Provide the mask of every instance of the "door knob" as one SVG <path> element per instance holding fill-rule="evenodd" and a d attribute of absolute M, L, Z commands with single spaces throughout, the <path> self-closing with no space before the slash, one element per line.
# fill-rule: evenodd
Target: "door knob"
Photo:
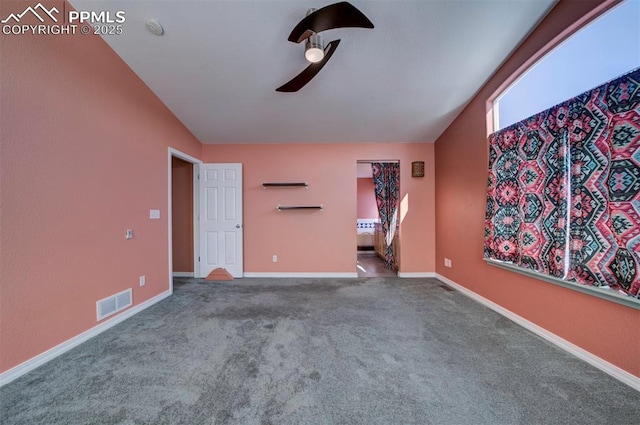
<path fill-rule="evenodd" d="M 239 228 L 242 226 L 240 224 L 235 224 L 237 225 L 234 227 Z"/>

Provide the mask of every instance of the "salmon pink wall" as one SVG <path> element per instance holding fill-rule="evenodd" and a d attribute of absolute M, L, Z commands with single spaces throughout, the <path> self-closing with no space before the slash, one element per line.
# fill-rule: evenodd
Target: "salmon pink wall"
<path fill-rule="evenodd" d="M 193 234 L 194 236 L 193 223 L 193 164 L 185 161 L 178 158 L 172 157 L 172 218 L 173 272 L 182 272 L 193 273 L 194 263 L 193 253 L 194 247 Z"/>
<path fill-rule="evenodd" d="M 357 178 L 357 218 L 368 219 L 377 219 L 379 215 L 377 208 L 373 178 Z"/>
<path fill-rule="evenodd" d="M 356 273 L 357 159 L 400 160 L 401 174 L 401 197 L 409 207 L 401 226 L 401 272 L 433 272 L 435 247 L 433 144 L 397 144 L 256 144 L 234 145 L 203 145 L 203 162 L 243 162 L 244 194 L 244 272 L 264 273 L 295 272 Z M 262 182 L 289 182 L 308 181 L 309 188 L 262 188 Z M 324 211 L 276 211 L 277 205 L 324 205 Z M 417 160 L 426 162 L 426 178 L 411 178 L 410 163 Z M 278 255 L 278 263 L 272 263 L 272 255 Z"/>
<path fill-rule="evenodd" d="M 169 290 L 168 267 L 168 147 L 172 146 L 192 156 L 200 157 L 201 145 L 107 45 L 96 35 L 2 36 L 0 85 L 2 89 L 1 104 L 1 135 L 0 200 L 1 206 L 0 307 L 0 371 L 5 371 L 97 325 L 95 301 L 132 287 L 135 305 Z M 1 2 L 0 17 L 22 10 L 33 2 Z M 149 220 L 149 209 L 160 209 L 161 220 Z M 139 275 L 146 275 L 146 287 L 138 287 Z M 134 239 L 125 240 L 125 229 L 133 229 Z"/>
<path fill-rule="evenodd" d="M 482 259 L 487 169 L 487 99 L 513 74 L 516 69 L 560 33 L 572 25 L 602 1 L 561 1 L 550 13 L 539 26 L 505 63 L 436 142 L 436 213 L 437 233 L 436 256 L 437 272 L 559 336 L 635 375 L 640 377 L 640 353 L 639 336 L 640 310 L 635 309 L 487 265 Z M 452 259 L 452 268 L 445 268 L 442 263 L 445 257 Z"/>

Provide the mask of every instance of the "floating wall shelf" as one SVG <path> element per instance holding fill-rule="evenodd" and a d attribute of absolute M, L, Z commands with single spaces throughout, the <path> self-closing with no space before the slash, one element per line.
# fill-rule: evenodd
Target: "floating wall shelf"
<path fill-rule="evenodd" d="M 264 186 L 262 187 L 303 187 L 307 188 L 308 186 L 308 182 L 265 182 L 261 184 Z"/>
<path fill-rule="evenodd" d="M 280 211 L 287 210 L 323 210 L 323 206 L 322 205 L 314 206 L 286 206 L 278 205 L 276 209 Z"/>

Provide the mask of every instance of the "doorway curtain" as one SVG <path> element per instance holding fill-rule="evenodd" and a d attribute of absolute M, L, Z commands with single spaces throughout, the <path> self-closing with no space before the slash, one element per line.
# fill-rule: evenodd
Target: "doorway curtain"
<path fill-rule="evenodd" d="M 393 269 L 395 265 L 393 254 L 393 247 L 392 243 L 394 238 L 397 225 L 397 215 L 399 195 L 399 163 L 389 163 L 375 162 L 371 164 L 372 170 L 377 207 L 385 240 L 385 267 L 388 269 Z"/>

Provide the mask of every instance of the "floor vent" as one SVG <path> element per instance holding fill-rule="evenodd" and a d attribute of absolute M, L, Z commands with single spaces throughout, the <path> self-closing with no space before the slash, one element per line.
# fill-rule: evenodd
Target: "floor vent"
<path fill-rule="evenodd" d="M 439 285 L 440 287 L 446 291 L 453 291 L 456 290 L 446 285 Z"/>
<path fill-rule="evenodd" d="M 97 320 L 99 321 L 132 305 L 132 289 L 128 289 L 119 293 L 97 301 Z"/>

